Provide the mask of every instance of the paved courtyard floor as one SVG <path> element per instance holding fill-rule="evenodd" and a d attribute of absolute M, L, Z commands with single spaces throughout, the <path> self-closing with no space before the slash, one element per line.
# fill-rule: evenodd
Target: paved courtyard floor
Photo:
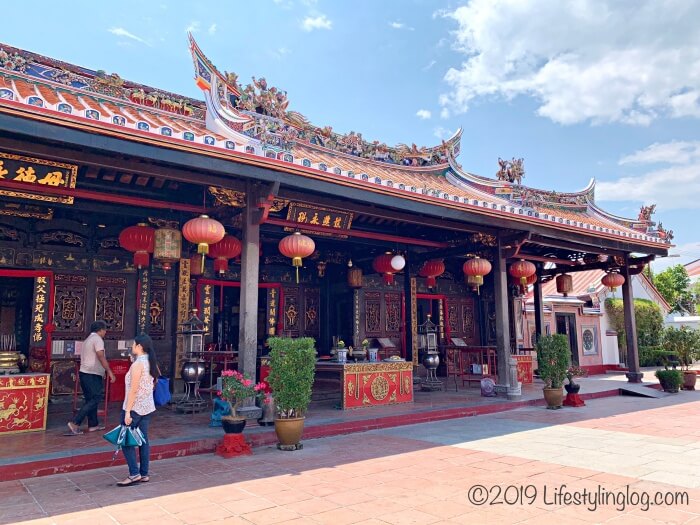
<path fill-rule="evenodd" d="M 615 524 L 700 523 L 700 392 L 685 392 L 659 399 L 620 396 L 588 401 L 585 408 L 549 411 L 541 407 L 528 407 L 501 413 L 371 431 L 363 433 L 305 441 L 303 451 L 281 452 L 272 447 L 257 447 L 253 456 L 226 460 L 208 454 L 160 461 L 153 464 L 150 483 L 120 489 L 113 484 L 126 476 L 125 466 L 0 483 L 0 523 L 45 524 L 223 524 L 389 524 L 610 523 Z"/>

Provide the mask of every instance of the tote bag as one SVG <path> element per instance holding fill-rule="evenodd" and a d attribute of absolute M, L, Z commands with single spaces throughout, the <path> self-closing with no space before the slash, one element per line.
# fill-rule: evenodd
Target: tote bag
<path fill-rule="evenodd" d="M 114 461 L 120 449 L 125 446 L 142 446 L 146 439 L 139 428 L 131 428 L 125 425 L 119 425 L 107 433 L 103 435 L 104 439 L 116 446 L 116 449 L 113 458 Z"/>
<path fill-rule="evenodd" d="M 163 406 L 169 403 L 171 399 L 169 384 L 169 378 L 165 377 L 160 377 L 156 380 L 153 394 L 154 398 L 154 402 L 156 406 Z"/>

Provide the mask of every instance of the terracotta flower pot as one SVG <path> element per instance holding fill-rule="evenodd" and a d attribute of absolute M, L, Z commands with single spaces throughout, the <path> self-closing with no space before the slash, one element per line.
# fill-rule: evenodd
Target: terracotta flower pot
<path fill-rule="evenodd" d="M 280 445 L 288 447 L 297 445 L 300 441 L 302 436 L 305 418 L 301 417 L 302 418 L 275 419 L 275 431 L 279 441 Z"/>
<path fill-rule="evenodd" d="M 695 390 L 696 380 L 697 382 L 697 376 L 695 371 L 683 371 L 683 390 Z"/>
<path fill-rule="evenodd" d="M 563 391 L 561 387 L 559 388 L 544 388 L 543 390 L 548 409 L 557 409 L 561 407 L 563 402 Z"/>

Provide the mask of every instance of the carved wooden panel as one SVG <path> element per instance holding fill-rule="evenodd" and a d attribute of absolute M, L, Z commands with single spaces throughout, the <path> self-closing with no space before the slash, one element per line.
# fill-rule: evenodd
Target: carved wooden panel
<path fill-rule="evenodd" d="M 301 323 L 300 318 L 301 314 L 300 297 L 300 291 L 298 287 L 286 287 L 283 289 L 284 297 L 284 336 L 297 337 L 300 335 L 300 329 Z"/>
<path fill-rule="evenodd" d="M 124 318 L 126 287 L 127 282 L 126 278 L 98 276 L 96 282 L 95 313 L 95 319 L 103 319 L 107 324 L 108 335 L 117 336 L 124 333 Z"/>
<path fill-rule="evenodd" d="M 389 293 L 385 293 L 386 317 L 386 331 L 389 333 L 396 333 L 400 332 L 401 326 L 401 295 L 397 293 Z"/>
<path fill-rule="evenodd" d="M 381 310 L 381 292 L 365 292 L 365 331 L 367 335 L 382 335 Z"/>
<path fill-rule="evenodd" d="M 149 328 L 149 335 L 155 340 L 164 339 L 166 330 L 165 321 L 167 317 L 167 281 L 164 279 L 153 279 L 151 283 L 151 296 L 149 312 L 150 323 Z"/>
<path fill-rule="evenodd" d="M 316 288 L 307 288 L 304 292 L 304 326 L 305 336 L 319 338 L 320 334 L 320 321 L 319 317 L 320 311 L 320 289 Z"/>
<path fill-rule="evenodd" d="M 55 326 L 54 339 L 83 338 L 87 330 L 86 321 L 87 288 L 88 276 L 80 275 L 71 275 L 55 274 L 55 292 L 53 320 Z"/>
<path fill-rule="evenodd" d="M 451 334 L 457 334 L 462 331 L 460 329 L 459 314 L 459 309 L 457 305 L 451 304 L 448 307 L 448 324 Z"/>
<path fill-rule="evenodd" d="M 466 338 L 469 339 L 473 338 L 475 334 L 475 323 L 474 308 L 473 302 L 468 303 L 462 303 L 462 324 L 463 332 Z"/>

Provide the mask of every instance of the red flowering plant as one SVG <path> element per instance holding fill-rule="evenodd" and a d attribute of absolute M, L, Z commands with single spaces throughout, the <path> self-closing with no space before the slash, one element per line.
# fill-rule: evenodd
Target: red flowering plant
<path fill-rule="evenodd" d="M 264 399 L 265 403 L 269 403 L 269 394 L 266 393 L 268 387 L 267 383 L 263 382 L 254 383 L 249 377 L 235 370 L 224 370 L 221 375 L 222 377 L 222 390 L 217 393 L 220 398 L 229 403 L 231 410 L 231 416 L 236 417 L 238 408 L 247 400 L 253 398 L 259 398 Z"/>
<path fill-rule="evenodd" d="M 588 374 L 587 370 L 575 365 L 571 365 L 567 370 L 566 374 L 569 384 L 573 384 L 573 377 L 586 377 Z"/>

